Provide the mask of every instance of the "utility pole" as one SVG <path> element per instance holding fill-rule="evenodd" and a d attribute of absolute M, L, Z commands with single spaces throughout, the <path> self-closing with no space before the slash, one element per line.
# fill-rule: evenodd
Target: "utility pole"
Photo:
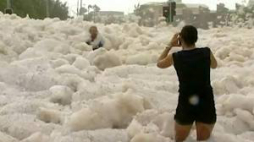
<path fill-rule="evenodd" d="M 172 14 L 172 2 L 169 3 L 169 9 L 170 7 L 169 12 L 169 21 L 172 22 L 172 18 L 171 20 Z"/>
<path fill-rule="evenodd" d="M 79 4 L 80 6 L 79 2 L 81 1 L 77 0 L 77 16 L 79 16 Z"/>
<path fill-rule="evenodd" d="M 10 9 L 11 7 L 11 0 L 7 0 L 6 3 L 7 1 L 7 9 Z"/>
<path fill-rule="evenodd" d="M 169 11 L 167 17 L 170 23 L 174 21 L 174 16 L 176 16 L 176 2 L 174 0 L 170 0 L 169 2 L 168 0 L 168 7 Z"/>
<path fill-rule="evenodd" d="M 13 13 L 11 0 L 6 0 L 6 7 L 4 11 L 5 14 L 10 14 L 11 15 Z"/>
<path fill-rule="evenodd" d="M 83 5 L 83 0 L 80 0 L 80 11 L 82 9 Z"/>
<path fill-rule="evenodd" d="M 50 17 L 49 8 L 49 0 L 45 0 L 46 2 L 46 17 Z"/>
<path fill-rule="evenodd" d="M 93 17 L 93 21 L 95 24 L 95 14 L 96 8 L 94 4 L 94 8 Z"/>

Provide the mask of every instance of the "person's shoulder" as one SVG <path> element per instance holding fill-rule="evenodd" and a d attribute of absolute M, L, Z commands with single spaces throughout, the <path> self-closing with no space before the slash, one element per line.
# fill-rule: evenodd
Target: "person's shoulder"
<path fill-rule="evenodd" d="M 198 50 L 196 51 L 201 52 L 208 52 L 206 53 L 210 52 L 210 48 L 208 47 L 199 47 L 197 48 Z"/>
<path fill-rule="evenodd" d="M 211 52 L 210 48 L 208 47 L 203 47 L 199 48 L 200 52 L 206 56 L 210 56 Z"/>
<path fill-rule="evenodd" d="M 210 52 L 210 48 L 208 47 L 201 47 L 198 49 L 203 50 L 209 50 Z"/>
<path fill-rule="evenodd" d="M 172 57 L 175 58 L 178 56 L 182 56 L 180 55 L 183 54 L 183 50 L 178 50 L 180 51 L 177 51 L 173 53 L 172 52 Z"/>

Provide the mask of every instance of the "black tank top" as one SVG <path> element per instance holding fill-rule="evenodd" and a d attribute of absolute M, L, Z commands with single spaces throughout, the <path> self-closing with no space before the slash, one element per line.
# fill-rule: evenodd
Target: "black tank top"
<path fill-rule="evenodd" d="M 173 56 L 174 66 L 178 76 L 179 84 L 179 91 L 181 95 L 181 92 L 191 92 L 193 93 L 202 90 L 207 90 L 205 91 L 212 90 L 212 89 L 210 81 L 210 53 L 211 53 L 210 49 L 206 47 L 207 48 L 197 48 L 190 50 L 183 50 L 176 53 L 173 53 Z"/>

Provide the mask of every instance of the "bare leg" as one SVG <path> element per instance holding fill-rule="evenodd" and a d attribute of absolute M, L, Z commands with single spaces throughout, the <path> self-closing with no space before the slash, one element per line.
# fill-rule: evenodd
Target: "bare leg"
<path fill-rule="evenodd" d="M 197 139 L 197 141 L 204 141 L 209 139 L 214 127 L 214 124 L 205 124 L 200 122 L 196 122 Z"/>
<path fill-rule="evenodd" d="M 176 122 L 175 123 L 175 132 L 176 132 L 175 134 L 175 138 L 176 142 L 183 142 L 188 136 L 192 127 L 192 125 L 181 125 Z"/>

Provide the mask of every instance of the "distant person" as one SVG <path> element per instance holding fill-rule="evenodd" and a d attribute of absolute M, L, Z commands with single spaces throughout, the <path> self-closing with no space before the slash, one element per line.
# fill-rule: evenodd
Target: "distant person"
<path fill-rule="evenodd" d="M 179 82 L 179 92 L 178 105 L 176 109 L 175 120 L 175 129 L 176 133 L 175 136 L 176 142 L 183 142 L 188 136 L 192 127 L 193 123 L 195 122 L 197 137 L 197 141 L 203 141 L 209 139 L 217 119 L 213 91 L 211 84 L 210 77 L 210 68 L 217 68 L 217 62 L 212 52 L 208 47 L 202 48 L 196 48 L 195 44 L 198 39 L 198 32 L 196 28 L 189 25 L 184 27 L 180 33 L 175 34 L 170 43 L 163 52 L 158 61 L 157 66 L 160 68 L 166 68 L 174 65 L 175 70 L 176 70 Z M 182 47 L 182 50 L 178 52 L 172 54 L 168 54 L 173 47 Z"/>
<path fill-rule="evenodd" d="M 90 45 L 93 47 L 93 51 L 94 50 L 98 49 L 104 46 L 105 42 L 102 36 L 100 35 L 96 26 L 91 26 L 89 30 L 90 36 L 86 43 L 89 45 Z"/>

